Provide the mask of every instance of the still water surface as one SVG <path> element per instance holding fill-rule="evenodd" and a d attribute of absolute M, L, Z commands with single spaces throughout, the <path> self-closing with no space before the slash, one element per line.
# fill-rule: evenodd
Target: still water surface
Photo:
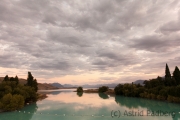
<path fill-rule="evenodd" d="M 40 91 L 48 93 L 48 98 L 26 106 L 22 110 L 12 112 L 0 113 L 0 120 L 121 120 L 142 120 L 146 119 L 147 120 L 180 120 L 180 105 L 178 104 L 169 103 L 158 101 L 144 99 L 138 98 L 134 98 L 119 96 L 109 96 L 105 94 L 92 93 L 88 93 L 78 94 L 72 89 L 69 90 L 65 89 L 60 90 L 46 91 Z"/>

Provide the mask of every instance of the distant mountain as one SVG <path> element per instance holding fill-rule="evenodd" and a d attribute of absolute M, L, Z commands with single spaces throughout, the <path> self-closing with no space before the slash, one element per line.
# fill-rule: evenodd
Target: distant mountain
<path fill-rule="evenodd" d="M 38 90 L 50 90 L 57 89 L 59 88 L 51 85 L 52 84 L 42 83 L 38 83 Z"/>
<path fill-rule="evenodd" d="M 84 88 L 98 88 L 102 86 L 108 86 L 110 88 L 115 88 L 119 83 L 104 84 L 90 85 L 89 84 L 79 85 L 65 84 L 61 85 L 63 84 L 57 83 L 50 83 L 50 85 L 51 85 L 58 88 L 70 88 L 82 86 Z M 134 84 L 138 84 L 145 85 L 142 83 L 146 80 L 137 80 L 132 83 Z M 122 83 L 120 84 L 125 84 L 123 83 Z"/>
<path fill-rule="evenodd" d="M 87 88 L 98 88 L 102 86 L 108 86 L 109 88 L 113 88 L 117 86 L 117 84 L 115 83 L 111 83 L 113 84 L 103 84 L 93 85 L 85 84 L 87 85 L 82 85 L 82 87 Z"/>
<path fill-rule="evenodd" d="M 62 86 L 67 87 L 78 87 L 78 85 L 65 84 Z"/>
<path fill-rule="evenodd" d="M 146 80 L 137 80 L 133 82 L 133 84 L 137 84 L 144 85 L 143 82 Z"/>
<path fill-rule="evenodd" d="M 58 88 L 63 88 L 64 86 L 59 83 L 53 83 L 49 84 L 51 85 Z"/>
<path fill-rule="evenodd" d="M 98 88 L 102 86 L 108 86 L 110 88 L 114 88 L 119 84 L 126 84 L 124 83 L 113 83 L 109 84 L 103 84 L 91 85 L 87 84 L 81 85 L 77 85 L 65 84 L 62 86 L 67 87 L 75 87 L 82 86 L 84 88 Z M 137 84 L 144 85 L 143 82 L 146 80 L 137 80 L 133 82 L 133 84 Z"/>

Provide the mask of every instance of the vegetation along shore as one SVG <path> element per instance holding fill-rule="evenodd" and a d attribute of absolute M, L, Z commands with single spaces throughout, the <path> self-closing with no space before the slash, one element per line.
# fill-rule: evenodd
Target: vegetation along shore
<path fill-rule="evenodd" d="M 5 76 L 3 80 L 0 84 L 0 110 L 1 112 L 8 111 L 12 111 L 20 109 L 24 107 L 24 105 L 28 104 L 32 102 L 36 102 L 37 100 L 41 100 L 47 97 L 47 94 L 37 93 L 38 88 L 38 84 L 36 78 L 35 80 L 31 73 L 32 72 L 28 72 L 28 75 L 27 80 L 25 84 L 21 84 L 20 85 L 18 76 L 12 77 L 9 78 L 8 75 Z"/>
<path fill-rule="evenodd" d="M 176 65 L 175 69 L 171 75 L 168 65 L 166 63 L 165 71 L 165 75 L 164 77 L 160 77 L 158 76 L 157 78 L 144 81 L 144 85 L 136 84 L 133 83 L 129 84 L 130 83 L 122 84 L 118 84 L 114 89 L 110 89 L 106 86 L 99 87 L 98 89 L 93 89 L 83 90 L 83 88 L 78 86 L 77 91 L 76 91 L 78 95 L 82 96 L 82 93 L 103 93 L 114 96 L 115 95 L 120 95 L 130 97 L 138 97 L 150 99 L 167 101 L 169 102 L 180 103 L 180 71 L 178 67 Z M 0 84 L 0 112 L 8 111 L 12 111 L 20 109 L 24 107 L 24 105 L 28 104 L 32 102 L 36 102 L 37 100 L 41 100 L 46 98 L 47 97 L 46 93 L 42 93 L 38 92 L 38 84 L 36 78 L 35 80 L 30 71 L 28 74 L 27 80 L 25 84 L 21 84 L 20 85 L 18 76 L 12 77 L 9 78 L 7 74 Z"/>
<path fill-rule="evenodd" d="M 119 84 L 113 89 L 115 90 L 110 89 L 106 86 L 103 86 L 98 89 L 93 89 L 83 90 L 83 88 L 82 87 L 78 87 L 76 92 L 95 93 L 100 93 L 102 92 L 111 95 L 120 95 L 130 97 L 138 97 L 150 99 L 159 100 L 177 103 L 180 103 L 180 71 L 178 67 L 176 66 L 174 71 L 173 72 L 172 76 L 171 74 L 168 66 L 166 63 L 165 71 L 165 75 L 164 77 L 160 77 L 158 76 L 157 78 L 144 81 L 144 85 L 136 84 L 133 83 L 129 84 L 130 83 L 123 84 Z"/>

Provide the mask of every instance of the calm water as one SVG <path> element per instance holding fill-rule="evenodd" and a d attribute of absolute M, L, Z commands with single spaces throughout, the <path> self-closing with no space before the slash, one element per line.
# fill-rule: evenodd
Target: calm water
<path fill-rule="evenodd" d="M 61 89 L 63 90 L 47 91 L 49 97 L 44 100 L 26 106 L 19 111 L 10 112 L 4 113 L 0 113 L 0 120 L 73 120 L 113 120 L 117 120 L 121 119 L 126 120 L 145 120 L 143 119 L 150 120 L 180 120 L 180 104 L 175 104 L 157 101 L 143 99 L 137 98 L 132 98 L 119 96 L 113 97 L 115 96 L 109 96 L 105 94 L 89 93 L 78 94 L 72 90 L 65 90 Z M 166 114 L 163 112 L 169 112 Z"/>

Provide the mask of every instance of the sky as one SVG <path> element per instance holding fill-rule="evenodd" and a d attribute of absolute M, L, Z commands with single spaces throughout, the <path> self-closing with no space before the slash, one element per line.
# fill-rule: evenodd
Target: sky
<path fill-rule="evenodd" d="M 58 82 L 62 84 L 76 84 L 74 85 L 85 84 L 120 83 L 130 82 L 141 79 L 142 80 L 148 80 L 160 76 L 164 76 L 165 72 L 165 64 L 168 64 L 171 74 L 176 66 L 180 67 L 180 0 L 93 0 L 10 0 L 1 0 L 0 5 L 0 76 L 4 77 L 5 75 L 14 76 L 16 75 L 20 78 L 26 78 L 29 70 L 39 83 L 47 83 Z"/>

